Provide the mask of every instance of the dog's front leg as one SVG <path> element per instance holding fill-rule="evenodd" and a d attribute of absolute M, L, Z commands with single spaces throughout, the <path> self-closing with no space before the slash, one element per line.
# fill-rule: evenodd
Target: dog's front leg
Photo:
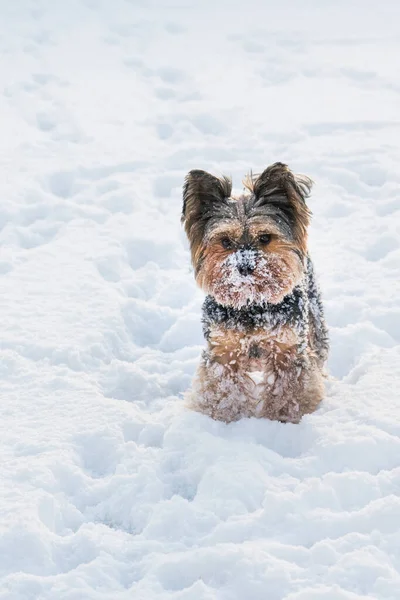
<path fill-rule="evenodd" d="M 264 383 L 261 416 L 274 420 L 297 423 L 301 420 L 302 413 L 301 399 L 304 392 L 304 374 L 307 369 L 307 361 L 298 351 L 297 345 L 275 340 L 270 341 L 266 350 Z"/>
<path fill-rule="evenodd" d="M 269 354 L 267 362 L 264 395 L 264 401 L 262 415 L 270 419 L 277 420 L 284 422 L 298 423 L 304 414 L 313 412 L 322 400 L 324 391 L 323 377 L 314 357 L 302 352 L 296 347 L 285 347 L 280 344 Z"/>
<path fill-rule="evenodd" d="M 190 401 L 190 407 L 205 413 L 215 419 L 230 422 L 247 415 L 248 411 L 246 404 L 245 382 L 240 376 L 237 357 L 232 354 L 228 360 L 221 360 L 221 357 L 216 357 L 211 351 L 206 351 L 203 356 L 193 383 Z"/>

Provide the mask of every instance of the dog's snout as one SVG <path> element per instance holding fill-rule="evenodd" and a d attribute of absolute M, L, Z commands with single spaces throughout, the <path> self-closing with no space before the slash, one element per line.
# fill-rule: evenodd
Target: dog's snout
<path fill-rule="evenodd" d="M 256 266 L 248 262 L 240 262 L 242 263 L 238 263 L 237 267 L 240 274 L 240 275 L 245 276 L 249 275 L 253 273 Z"/>
<path fill-rule="evenodd" d="M 236 263 L 237 269 L 240 275 L 244 276 L 248 276 L 252 274 L 255 270 L 256 266 L 256 256 L 254 250 L 248 247 L 244 247 L 237 252 L 236 257 Z"/>

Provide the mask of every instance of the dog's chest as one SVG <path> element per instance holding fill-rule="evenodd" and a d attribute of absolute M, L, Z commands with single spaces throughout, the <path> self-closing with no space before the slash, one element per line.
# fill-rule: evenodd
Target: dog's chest
<path fill-rule="evenodd" d="M 209 346 L 210 358 L 214 361 L 230 367 L 233 371 L 255 373 L 266 370 L 267 365 L 279 363 L 282 358 L 293 352 L 298 342 L 298 334 L 288 326 L 284 326 L 271 329 L 252 329 L 248 331 L 242 331 L 234 329 L 228 329 L 220 325 L 213 325 L 210 329 L 208 342 Z M 255 381 L 258 376 L 254 376 Z"/>

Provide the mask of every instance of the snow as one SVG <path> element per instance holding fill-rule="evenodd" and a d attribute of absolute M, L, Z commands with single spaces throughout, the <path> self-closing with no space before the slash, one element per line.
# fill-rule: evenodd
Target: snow
<path fill-rule="evenodd" d="M 400 5 L 357 0 L 329 2 L 216 1 L 38 0 L 0 3 L 1 134 L 0 139 L 1 414 L 0 425 L 0 598 L 7 600 L 85 600 L 137 598 L 143 600 L 398 600 L 400 585 L 400 306 L 400 225 L 398 28 Z M 182 179 L 194 167 L 232 176 L 235 188 L 248 170 L 257 172 L 278 159 L 317 181 L 309 203 L 314 215 L 310 235 L 311 253 L 322 288 L 331 341 L 327 395 L 319 410 L 296 425 L 249 419 L 227 425 L 186 409 L 182 398 L 195 371 L 203 345 L 200 319 L 203 296 L 193 282 L 187 245 L 180 223 Z"/>

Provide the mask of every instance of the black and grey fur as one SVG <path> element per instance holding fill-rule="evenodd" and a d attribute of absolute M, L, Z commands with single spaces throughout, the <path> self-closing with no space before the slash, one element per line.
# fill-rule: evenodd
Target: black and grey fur
<path fill-rule="evenodd" d="M 207 296 L 202 306 L 202 321 L 204 337 L 208 342 L 213 325 L 222 325 L 228 330 L 232 329 L 248 333 L 257 329 L 275 330 L 283 326 L 288 326 L 298 332 L 298 357 L 304 355 L 309 341 L 312 341 L 313 350 L 322 367 L 327 359 L 329 348 L 328 330 L 325 321 L 321 294 L 315 277 L 313 263 L 308 255 L 304 277 L 299 285 L 278 304 L 265 303 L 257 305 L 253 304 L 237 309 L 217 303 L 212 296 Z"/>

